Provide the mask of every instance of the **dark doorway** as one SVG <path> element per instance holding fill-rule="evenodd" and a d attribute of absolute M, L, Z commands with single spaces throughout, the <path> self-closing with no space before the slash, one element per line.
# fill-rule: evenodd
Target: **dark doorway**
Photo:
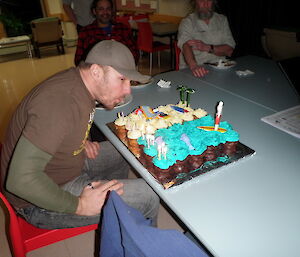
<path fill-rule="evenodd" d="M 31 33 L 30 25 L 30 21 L 34 19 L 43 17 L 42 9 L 41 7 L 40 0 L 32 0 L 28 1 L 20 0 L 0 0 L 0 20 L 4 24 L 6 32 L 8 37 L 11 36 L 15 36 L 27 34 Z"/>
<path fill-rule="evenodd" d="M 274 0 L 218 0 L 220 9 L 228 18 L 232 32 L 237 44 L 234 54 L 237 56 L 250 54 L 255 55 L 264 55 L 264 51 L 261 42 L 261 38 L 264 28 L 276 28 L 285 29 L 289 31 L 291 30 L 300 33 L 300 28 L 299 9 L 296 5 L 297 1 L 287 0 L 288 1 Z"/>

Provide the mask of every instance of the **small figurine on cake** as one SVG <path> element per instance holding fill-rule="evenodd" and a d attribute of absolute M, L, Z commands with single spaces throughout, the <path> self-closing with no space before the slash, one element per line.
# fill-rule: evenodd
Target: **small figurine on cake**
<path fill-rule="evenodd" d="M 179 86 L 181 87 L 177 87 L 177 91 L 178 89 L 180 93 L 180 100 L 179 104 L 180 104 L 185 107 L 189 107 L 190 103 L 190 94 L 196 93 L 195 92 L 195 90 L 191 88 L 188 88 L 184 86 Z M 185 94 L 186 92 L 186 96 L 185 98 Z"/>

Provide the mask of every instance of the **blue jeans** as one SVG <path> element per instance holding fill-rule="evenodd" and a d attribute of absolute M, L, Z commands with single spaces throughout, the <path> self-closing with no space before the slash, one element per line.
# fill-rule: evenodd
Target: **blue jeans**
<path fill-rule="evenodd" d="M 142 212 L 146 218 L 152 219 L 154 225 L 156 225 L 159 205 L 159 199 L 155 192 L 141 179 L 127 179 L 128 175 L 129 167 L 127 163 L 119 153 L 108 141 L 100 142 L 100 153 L 96 159 L 86 159 L 82 174 L 78 177 L 67 183 L 62 188 L 76 196 L 80 195 L 84 187 L 89 183 L 93 181 L 104 181 L 116 179 L 124 184 L 124 193 L 121 197 L 126 203 Z M 18 210 L 18 213 L 26 219 L 30 223 L 37 227 L 46 229 L 65 228 L 84 226 L 92 224 L 99 224 L 101 215 L 91 216 L 80 216 L 75 214 L 61 213 L 51 211 L 34 206 L 31 206 Z"/>

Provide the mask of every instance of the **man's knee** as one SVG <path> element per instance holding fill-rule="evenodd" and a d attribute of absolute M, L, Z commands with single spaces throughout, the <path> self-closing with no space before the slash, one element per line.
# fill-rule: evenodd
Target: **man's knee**
<path fill-rule="evenodd" d="M 122 183 L 124 183 L 124 194 L 121 196 L 126 203 L 131 206 L 139 210 L 148 218 L 152 218 L 156 216 L 157 216 L 160 201 L 158 196 L 157 195 L 146 182 L 142 179 L 130 179 L 126 180 L 121 180 Z"/>

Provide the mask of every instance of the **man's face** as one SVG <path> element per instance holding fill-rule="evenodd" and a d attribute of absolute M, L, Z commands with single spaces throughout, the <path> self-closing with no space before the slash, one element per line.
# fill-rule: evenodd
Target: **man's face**
<path fill-rule="evenodd" d="M 214 0 L 196 0 L 196 9 L 199 19 L 206 20 L 206 19 L 210 19 L 213 15 L 214 8 L 213 1 Z"/>
<path fill-rule="evenodd" d="M 93 13 L 95 16 L 97 21 L 103 24 L 109 24 L 112 18 L 112 7 L 109 1 L 107 0 L 99 0 L 97 4 L 95 9 L 93 9 Z"/>
<path fill-rule="evenodd" d="M 128 95 L 130 95 L 131 91 L 130 80 L 129 80 L 124 76 L 111 67 L 109 66 L 104 66 L 103 69 L 103 78 L 99 81 L 97 89 L 96 96 L 97 100 L 103 104 L 107 109 L 112 109 L 118 104 L 124 101 L 125 97 Z"/>

